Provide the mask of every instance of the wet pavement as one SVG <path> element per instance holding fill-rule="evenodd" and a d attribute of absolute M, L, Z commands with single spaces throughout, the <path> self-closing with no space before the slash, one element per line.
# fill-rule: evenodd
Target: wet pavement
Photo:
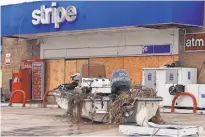
<path fill-rule="evenodd" d="M 28 108 L 8 107 L 1 107 L 1 135 L 4 136 L 71 136 L 78 135 L 76 136 L 84 135 L 91 136 L 89 135 L 112 136 L 117 136 L 122 135 L 118 131 L 118 126 L 114 125 L 110 125 L 97 123 L 91 123 L 86 120 L 82 120 L 81 124 L 71 124 L 68 119 L 65 115 L 65 110 L 60 109 L 56 108 Z M 177 114 L 163 113 L 163 117 L 167 123 L 173 124 L 188 125 L 197 125 L 205 127 L 205 115 L 183 114 Z M 202 134 L 205 136 L 205 133 Z"/>
<path fill-rule="evenodd" d="M 2 107 L 1 110 L 1 124 L 2 136 L 65 136 L 78 135 L 90 133 L 105 130 L 117 128 L 116 124 L 111 126 L 111 125 L 96 123 L 90 123 L 90 121 L 83 119 L 81 123 L 79 124 L 71 124 L 68 119 L 69 118 L 64 115 L 65 111 L 61 109 L 53 108 L 54 109 L 48 108 L 22 108 L 6 107 Z"/>

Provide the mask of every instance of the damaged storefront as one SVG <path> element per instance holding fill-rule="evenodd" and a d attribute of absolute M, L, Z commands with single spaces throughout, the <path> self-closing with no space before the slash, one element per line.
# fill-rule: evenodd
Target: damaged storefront
<path fill-rule="evenodd" d="M 195 33 L 198 31 L 192 32 L 192 30 L 203 26 L 204 6 L 204 2 L 142 2 L 138 1 L 134 2 L 81 2 L 59 1 L 57 2 L 43 1 L 38 2 L 24 3 L 17 5 L 2 6 L 2 36 L 13 39 L 29 41 L 36 41 L 37 45 L 30 42 L 29 46 L 39 45 L 39 55 L 35 55 L 46 62 L 45 69 L 45 77 L 44 82 L 45 88 L 40 91 L 44 93 L 55 88 L 60 84 L 70 82 L 70 76 L 81 71 L 82 64 L 89 62 L 100 62 L 105 64 L 107 77 L 110 78 L 112 72 L 116 69 L 123 68 L 129 72 L 133 84 L 142 83 L 142 69 L 148 67 L 162 67 L 163 65 L 172 63 L 173 61 L 180 60 L 184 66 L 191 67 L 196 67 L 200 69 L 200 62 L 205 59 L 204 48 L 199 48 L 200 52 L 194 48 L 189 47 L 202 42 L 194 40 L 185 34 L 189 33 Z M 8 82 L 11 75 L 5 75 L 3 86 L 8 87 Z M 7 69 L 15 69 L 8 66 L 3 65 L 3 76 Z M 191 39 L 185 43 L 184 38 Z M 204 83 L 202 75 L 199 80 Z M 204 70 L 202 70 L 200 75 L 205 74 Z M 189 49 L 193 49 L 191 54 Z M 18 60 L 23 60 L 20 56 Z M 29 59 L 30 55 L 25 58 Z M 199 59 L 198 63 L 195 59 Z"/>

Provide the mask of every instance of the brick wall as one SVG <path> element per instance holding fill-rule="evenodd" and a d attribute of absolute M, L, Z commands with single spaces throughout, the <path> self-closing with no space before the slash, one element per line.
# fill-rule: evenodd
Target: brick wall
<path fill-rule="evenodd" d="M 201 67 L 202 67 L 203 61 L 205 61 L 205 51 L 201 52 L 190 52 L 188 53 L 184 51 L 184 39 L 185 31 L 183 30 L 180 31 L 179 40 L 179 59 L 183 64 L 184 67 L 193 67 L 198 68 L 198 73 Z M 198 80 L 199 78 L 199 83 L 201 84 L 205 84 L 205 66 L 204 64 L 200 74 Z M 187 28 L 186 33 L 205 32 L 205 28 L 190 28 L 192 29 L 188 29 Z"/>
<path fill-rule="evenodd" d="M 203 52 L 189 52 L 191 53 L 184 52 L 184 36 L 185 32 L 188 33 L 205 32 L 205 15 L 204 17 L 204 27 L 198 27 L 194 28 L 186 29 L 186 31 L 182 30 L 180 31 L 179 40 L 179 60 L 183 63 L 184 67 L 194 67 L 198 68 L 199 71 L 202 65 L 203 61 L 205 61 L 205 51 Z M 205 66 L 204 64 L 200 74 L 198 80 L 199 78 L 199 83 L 201 84 L 205 84 Z M 204 3 L 204 7 L 205 9 L 205 4 Z M 204 11 L 204 16 L 205 14 L 205 10 Z"/>
<path fill-rule="evenodd" d="M 21 61 L 22 59 L 26 59 L 34 57 L 40 57 L 40 44 L 38 44 L 36 40 L 29 40 L 14 38 L 3 38 L 2 41 L 2 48 L 3 52 L 2 57 L 2 73 L 3 81 L 2 79 L 3 94 L 7 97 L 11 96 L 10 95 L 9 88 L 9 80 L 12 76 L 12 71 L 22 65 Z M 5 55 L 6 53 L 10 53 L 11 55 L 11 64 L 8 66 L 5 65 Z"/>

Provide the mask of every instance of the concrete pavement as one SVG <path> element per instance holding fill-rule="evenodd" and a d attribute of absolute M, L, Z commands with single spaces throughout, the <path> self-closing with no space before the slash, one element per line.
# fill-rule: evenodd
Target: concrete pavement
<path fill-rule="evenodd" d="M 76 136 L 74 135 L 81 136 L 79 135 L 88 136 L 122 136 L 118 131 L 118 126 L 114 125 L 110 125 L 95 123 L 92 124 L 85 120 L 77 125 L 71 124 L 66 116 L 64 116 L 65 110 L 57 108 L 31 108 L 11 107 L 1 107 L 1 124 L 2 136 L 72 136 Z M 163 113 L 163 117 L 167 123 L 173 124 L 192 125 L 196 125 L 205 127 L 205 115 L 183 114 L 177 114 Z M 203 134 L 205 137 L 205 132 Z"/>

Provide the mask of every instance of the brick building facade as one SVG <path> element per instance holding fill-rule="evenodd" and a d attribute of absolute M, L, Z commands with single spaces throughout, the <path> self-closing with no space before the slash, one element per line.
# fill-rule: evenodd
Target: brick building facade
<path fill-rule="evenodd" d="M 197 28 L 185 29 L 187 30 L 182 29 L 180 30 L 179 39 L 179 59 L 182 63 L 184 67 L 191 67 L 198 68 L 198 72 L 200 72 L 198 79 L 198 83 L 201 84 L 205 84 L 205 64 L 202 63 L 205 61 L 205 51 L 195 52 L 185 52 L 184 47 L 185 49 L 184 36 L 185 38 L 185 33 L 192 33 L 205 32 L 205 28 L 204 27 L 202 28 Z"/>
<path fill-rule="evenodd" d="M 179 33 L 179 59 L 182 63 L 184 67 L 193 67 L 198 68 L 198 73 L 200 70 L 200 73 L 198 79 L 199 84 L 205 84 L 205 64 L 202 63 L 205 61 L 205 51 L 197 52 L 185 52 L 184 48 L 185 46 L 184 40 L 185 34 L 186 33 L 199 33 L 204 32 L 205 34 L 205 10 L 204 11 L 203 15 L 204 17 L 203 23 L 203 27 L 198 27 L 187 29 L 181 29 Z M 205 8 L 205 4 L 204 3 L 204 8 Z"/>
<path fill-rule="evenodd" d="M 22 64 L 21 60 L 24 59 L 35 58 L 39 58 L 40 56 L 40 44 L 37 43 L 37 40 L 30 40 L 15 38 L 10 38 L 4 37 L 2 40 L 2 80 L 3 94 L 7 97 L 11 96 L 10 95 L 9 86 L 9 79 L 12 78 L 12 72 L 14 69 L 18 69 Z M 5 65 L 5 57 L 6 53 L 10 53 L 11 55 L 11 61 L 10 65 Z"/>

